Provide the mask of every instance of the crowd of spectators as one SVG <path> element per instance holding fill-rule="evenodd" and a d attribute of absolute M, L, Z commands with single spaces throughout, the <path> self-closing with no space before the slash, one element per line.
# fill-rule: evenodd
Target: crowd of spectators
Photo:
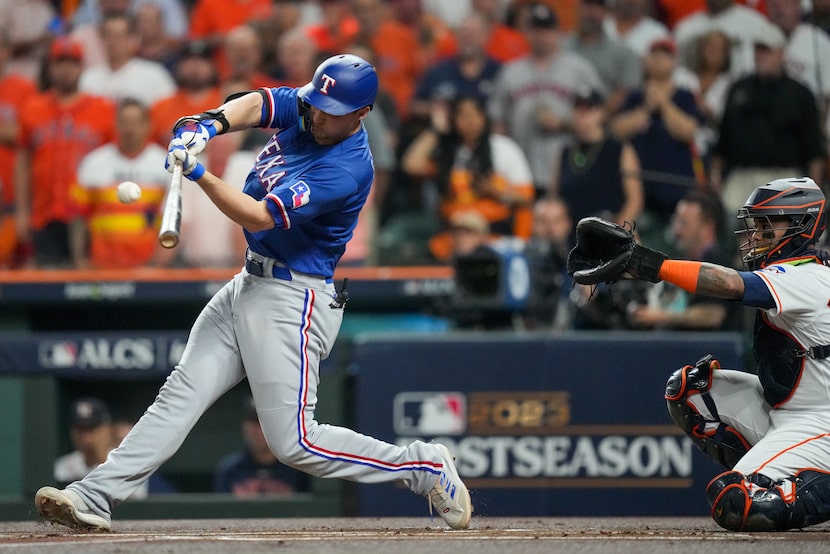
<path fill-rule="evenodd" d="M 160 252 L 154 238 L 164 188 L 163 154 L 175 119 L 216 107 L 230 94 L 259 87 L 300 86 L 309 81 L 317 64 L 333 53 L 356 53 L 376 65 L 382 90 L 366 123 L 378 173 L 373 192 L 342 262 L 353 265 L 422 265 L 450 263 L 461 220 L 493 239 L 509 237 L 531 242 L 533 251 L 567 252 L 567 242 L 540 249 L 533 215 L 561 208 L 571 227 L 583 216 L 597 214 L 620 223 L 635 222 L 642 239 L 677 254 L 678 208 L 711 205 L 698 197 L 703 194 L 725 207 L 715 238 L 719 251 L 732 252 L 731 227 L 735 212 L 753 188 L 775 178 L 807 175 L 826 187 L 830 109 L 830 0 L 247 0 L 0 0 L 0 268 L 35 267 L 235 266 L 240 262 L 242 235 L 191 187 L 186 187 L 182 242 L 174 252 Z M 256 130 L 216 138 L 199 160 L 213 172 L 242 187 L 244 171 L 269 135 Z M 145 190 L 140 202 L 126 206 L 115 201 L 117 183 L 129 179 Z M 571 310 L 586 303 L 570 300 Z"/>

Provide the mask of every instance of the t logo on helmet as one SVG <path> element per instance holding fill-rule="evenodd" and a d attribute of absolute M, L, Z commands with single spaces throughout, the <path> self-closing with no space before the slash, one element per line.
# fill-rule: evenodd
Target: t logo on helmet
<path fill-rule="evenodd" d="M 323 84 L 321 88 L 320 87 L 320 92 L 324 94 L 328 94 L 328 88 L 330 84 L 333 88 L 336 84 L 336 80 L 327 74 L 323 74 L 322 77 Z"/>

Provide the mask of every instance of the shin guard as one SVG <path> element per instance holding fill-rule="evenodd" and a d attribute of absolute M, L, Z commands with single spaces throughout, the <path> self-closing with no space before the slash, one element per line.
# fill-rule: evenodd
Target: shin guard
<path fill-rule="evenodd" d="M 732 471 L 721 474 L 708 484 L 706 494 L 712 508 L 712 518 L 723 528 L 735 531 L 781 531 L 806 527 L 830 520 L 830 474 L 814 470 L 804 470 L 793 476 L 774 482 L 762 475 L 757 474 L 748 476 Z"/>
<path fill-rule="evenodd" d="M 710 354 L 699 360 L 695 366 L 686 365 L 673 373 L 667 382 L 665 395 L 668 411 L 673 420 L 693 441 L 700 450 L 715 461 L 730 469 L 745 455 L 749 448 L 749 444 L 737 430 L 719 421 L 716 407 L 708 392 L 712 381 L 712 372 L 721 366 Z M 687 401 L 688 397 L 698 393 L 709 411 L 709 418 L 704 417 Z"/>

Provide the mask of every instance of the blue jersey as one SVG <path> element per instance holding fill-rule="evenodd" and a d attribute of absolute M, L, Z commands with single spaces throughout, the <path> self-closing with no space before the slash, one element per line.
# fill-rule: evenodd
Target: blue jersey
<path fill-rule="evenodd" d="M 319 145 L 310 133 L 301 130 L 296 89 L 281 87 L 267 90 L 270 103 L 263 111 L 270 120 L 262 126 L 279 129 L 263 148 L 246 180 L 243 191 L 257 200 L 265 198 L 275 224 L 273 229 L 254 233 L 244 232 L 251 251 L 279 260 L 290 269 L 300 272 L 330 278 L 353 233 L 359 213 L 366 201 L 374 176 L 373 161 L 364 127 L 338 144 L 327 146 Z"/>

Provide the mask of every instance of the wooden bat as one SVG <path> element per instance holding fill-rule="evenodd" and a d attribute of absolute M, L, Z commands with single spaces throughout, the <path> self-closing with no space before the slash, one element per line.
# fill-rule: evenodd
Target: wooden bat
<path fill-rule="evenodd" d="M 162 220 L 159 232 L 159 242 L 161 246 L 168 249 L 173 248 L 178 244 L 180 235 L 182 207 L 182 177 L 183 167 L 181 161 L 176 161 L 174 164 L 170 186 L 163 205 Z"/>

